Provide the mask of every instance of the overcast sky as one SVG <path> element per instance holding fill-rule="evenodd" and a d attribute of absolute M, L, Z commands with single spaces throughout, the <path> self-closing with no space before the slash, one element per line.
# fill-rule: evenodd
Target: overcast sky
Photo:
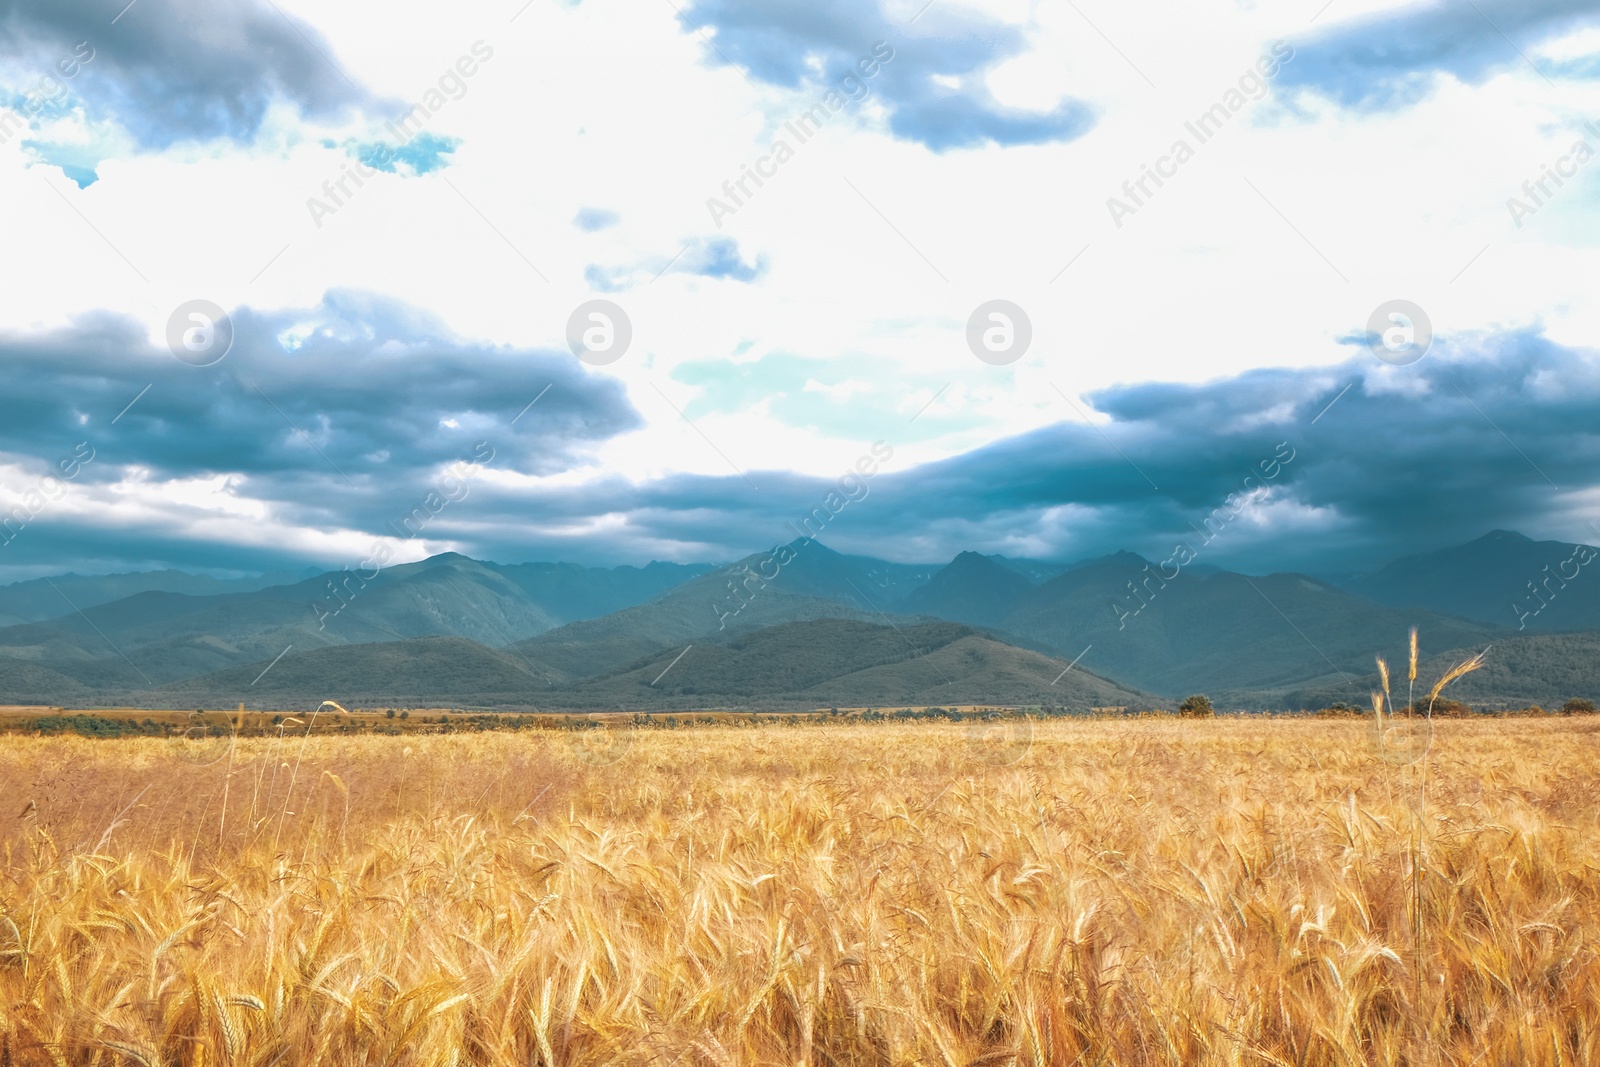
<path fill-rule="evenodd" d="M 1542 538 L 1600 540 L 1600 291 L 1600 4 L 1571 0 L 1075 2 L 876 0 L 312 4 L 309 0 L 0 0 L 0 521 L 0 579 L 171 566 L 227 572 L 358 563 L 383 539 L 402 560 L 450 550 L 501 561 L 730 560 L 781 541 L 868 455 L 873 477 L 847 480 L 823 540 L 840 551 L 939 563 L 964 550 L 1069 560 L 1127 548 L 1159 559 L 1232 497 L 1237 513 L 1201 561 L 1252 571 L 1348 572 L 1504 527 Z"/>

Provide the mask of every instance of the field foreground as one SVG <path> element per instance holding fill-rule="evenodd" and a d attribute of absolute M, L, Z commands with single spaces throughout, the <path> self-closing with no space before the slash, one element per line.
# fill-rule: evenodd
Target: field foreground
<path fill-rule="evenodd" d="M 6 738 L 0 760 L 0 1064 L 646 1064 L 723 1067 L 734 1064 L 1586 1064 L 1600 1062 L 1600 833 L 1595 812 L 1600 722 L 1550 719 L 1441 723 L 1425 762 L 1383 759 L 1361 721 L 1046 721 L 1031 729 L 939 725 L 710 727 L 672 731 L 259 739 L 197 749 L 181 741 Z"/>

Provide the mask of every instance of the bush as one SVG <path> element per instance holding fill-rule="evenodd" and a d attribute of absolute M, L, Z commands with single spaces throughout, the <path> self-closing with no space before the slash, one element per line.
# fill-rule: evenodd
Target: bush
<path fill-rule="evenodd" d="M 1362 709 L 1353 707 L 1343 702 L 1335 702 L 1314 712 L 1315 717 L 1322 718 L 1360 718 L 1366 714 Z"/>
<path fill-rule="evenodd" d="M 1566 702 L 1561 708 L 1562 714 L 1588 714 L 1595 713 L 1597 709 L 1595 702 L 1585 698 L 1574 698 Z"/>
<path fill-rule="evenodd" d="M 1201 718 L 1215 716 L 1215 711 L 1208 697 L 1199 694 L 1187 697 L 1178 707 L 1179 714 L 1185 717 Z"/>
<path fill-rule="evenodd" d="M 1472 713 L 1470 708 L 1466 703 L 1443 697 L 1438 697 L 1432 703 L 1430 712 L 1429 702 L 1419 699 L 1411 709 L 1412 714 L 1419 716 L 1431 716 L 1435 718 L 1456 718 L 1468 716 Z M 1405 715 L 1407 710 L 1404 706 L 1398 709 L 1400 715 Z"/>
<path fill-rule="evenodd" d="M 1171 713 L 1169 709 L 1154 705 L 1141 702 L 1135 702 L 1124 706 L 1120 710 L 1124 716 L 1135 717 L 1160 716 Z M 1107 711 L 1116 712 L 1118 708 L 1108 708 Z"/>

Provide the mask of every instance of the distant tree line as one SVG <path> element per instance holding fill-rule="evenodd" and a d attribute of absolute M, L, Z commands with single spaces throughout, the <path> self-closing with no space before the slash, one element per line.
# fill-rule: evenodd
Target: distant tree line
<path fill-rule="evenodd" d="M 144 737 L 269 737 L 313 731 L 328 734 L 387 734 L 542 730 L 581 731 L 602 728 L 608 723 L 579 714 L 538 714 L 523 712 L 460 712 L 423 716 L 403 726 L 411 712 L 389 709 L 377 723 L 333 718 L 314 724 L 309 716 L 295 724 L 276 714 L 270 722 L 243 726 L 231 715 L 225 722 L 120 718 L 84 713 L 47 715 L 0 720 L 0 731 L 54 735 L 71 734 L 99 738 Z M 700 725 L 798 725 L 809 722 L 984 721 L 1020 716 L 1041 718 L 1088 717 L 1109 712 L 1125 716 L 1171 715 L 1172 710 L 1142 705 L 1113 709 L 1040 705 L 1036 706 L 979 707 L 969 711 L 939 706 L 888 711 L 872 707 L 853 712 L 841 712 L 837 707 L 786 713 L 728 709 L 676 714 L 633 712 L 626 721 L 633 728 L 672 729 Z M 1176 714 L 1186 718 L 1215 718 L 1217 713 L 1209 697 L 1195 693 L 1177 704 Z M 1354 718 L 1370 714 L 1370 709 L 1336 701 L 1312 714 L 1326 718 Z M 1433 717 L 1450 718 L 1476 714 L 1465 703 L 1441 698 L 1431 707 Z M 1594 700 L 1576 697 L 1565 702 L 1557 711 L 1564 715 L 1594 714 L 1598 710 Z M 1483 714 L 1542 715 L 1553 714 L 1536 705 L 1521 710 Z M 1413 709 L 1399 708 L 1395 714 L 1428 714 L 1428 707 L 1421 705 Z"/>

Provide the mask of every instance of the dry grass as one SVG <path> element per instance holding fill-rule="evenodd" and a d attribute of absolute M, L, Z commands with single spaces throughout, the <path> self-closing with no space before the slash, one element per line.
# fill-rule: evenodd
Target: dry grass
<path fill-rule="evenodd" d="M 1047 722 L 1016 765 L 988 764 L 963 725 L 724 727 L 640 733 L 620 762 L 598 768 L 580 757 L 595 740 L 552 733 L 242 742 L 229 758 L 199 769 L 178 759 L 178 742 L 6 738 L 0 771 L 0 1064 L 647 1064 L 720 1067 L 736 1064 L 1589 1064 L 1600 1060 L 1600 843 L 1595 806 L 1600 723 L 1580 719 L 1439 723 L 1429 764 L 1418 915 L 1411 910 L 1417 795 L 1407 769 L 1377 759 L 1366 724 L 1353 721 Z"/>

